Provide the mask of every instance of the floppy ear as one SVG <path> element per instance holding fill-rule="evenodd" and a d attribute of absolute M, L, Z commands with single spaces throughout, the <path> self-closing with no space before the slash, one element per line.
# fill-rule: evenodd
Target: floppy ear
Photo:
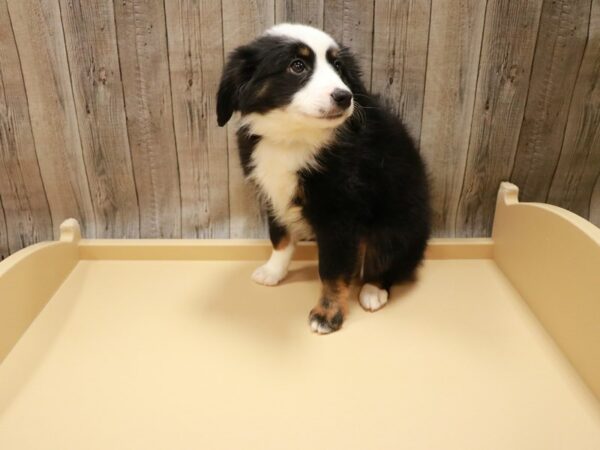
<path fill-rule="evenodd" d="M 239 102 L 240 94 L 244 86 L 251 78 L 254 69 L 252 59 L 253 51 L 247 46 L 243 46 L 238 48 L 230 54 L 222 75 L 217 95 L 217 117 L 218 125 L 222 127 L 228 122 L 234 111 L 239 110 Z"/>

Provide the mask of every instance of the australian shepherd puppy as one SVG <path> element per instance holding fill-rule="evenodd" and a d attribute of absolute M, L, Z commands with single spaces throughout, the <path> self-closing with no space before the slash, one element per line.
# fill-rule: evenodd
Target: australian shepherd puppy
<path fill-rule="evenodd" d="M 386 304 L 392 284 L 410 279 L 423 257 L 430 231 L 428 188 L 424 165 L 414 144 L 402 123 L 365 88 L 356 60 L 350 52 L 321 30 L 298 24 L 279 24 L 254 41 L 233 51 L 227 61 L 217 95 L 218 125 L 224 126 L 236 111 L 240 115 L 237 135 L 240 158 L 246 178 L 254 182 L 265 201 L 273 250 L 270 259 L 251 276 L 256 282 L 266 285 L 276 285 L 286 276 L 295 245 L 301 239 L 315 239 L 318 246 L 319 264 L 322 292 L 317 304 L 310 313 L 309 322 L 313 331 L 324 334 L 338 330 L 344 322 L 351 282 L 361 282 L 359 301 L 364 309 L 375 312 Z"/>

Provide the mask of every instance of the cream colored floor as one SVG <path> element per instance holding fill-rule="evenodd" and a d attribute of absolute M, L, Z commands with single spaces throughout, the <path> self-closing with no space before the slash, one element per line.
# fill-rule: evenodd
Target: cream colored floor
<path fill-rule="evenodd" d="M 255 285 L 248 279 L 257 262 L 82 261 L 0 367 L 0 449 L 362 449 L 577 449 L 600 449 L 600 407 L 491 260 L 428 261 L 416 286 L 394 290 L 393 299 L 380 313 L 366 313 L 354 302 L 342 331 L 328 336 L 311 335 L 306 318 L 319 292 L 313 263 L 299 263 L 283 285 L 273 288 Z"/>

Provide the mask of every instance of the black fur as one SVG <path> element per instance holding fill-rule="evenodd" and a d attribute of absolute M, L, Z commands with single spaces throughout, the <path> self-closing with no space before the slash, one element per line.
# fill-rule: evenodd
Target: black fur
<path fill-rule="evenodd" d="M 375 98 L 367 95 L 358 98 L 362 111 L 356 113 L 339 132 L 337 140 L 319 155 L 321 171 L 304 171 L 300 173 L 305 195 L 304 214 L 314 230 L 319 244 L 320 272 L 326 279 L 350 275 L 357 262 L 359 242 L 364 242 L 366 246 L 363 274 L 364 281 L 376 284 L 387 289 L 395 282 L 408 280 L 422 259 L 430 231 L 429 200 L 425 168 L 412 140 L 399 120 L 381 106 Z"/>
<path fill-rule="evenodd" d="M 429 195 L 425 168 L 414 142 L 399 119 L 364 89 L 356 59 L 344 48 L 338 52 L 330 49 L 327 58 L 354 95 L 355 112 L 338 130 L 336 139 L 318 154 L 319 170 L 303 170 L 299 174 L 303 197 L 292 202 L 301 205 L 303 215 L 314 231 L 319 250 L 319 272 L 322 280 L 342 280 L 347 283 L 360 269 L 360 248 L 365 248 L 363 272 L 363 280 L 388 290 L 393 283 L 410 279 L 423 257 L 430 231 Z M 226 123 L 234 111 L 240 111 L 242 115 L 252 112 L 263 113 L 286 104 L 310 77 L 314 54 L 304 57 L 298 52 L 304 44 L 277 37 L 263 37 L 248 45 L 237 49 L 229 58 L 218 94 L 218 118 L 220 126 Z M 250 164 L 253 149 L 262 138 L 248 135 L 248 128 L 238 130 L 238 142 L 241 160 L 246 176 L 253 170 Z M 300 56 L 310 68 L 302 77 L 289 73 L 290 61 Z M 270 216 L 270 227 L 273 243 L 279 242 L 285 229 Z M 342 324 L 341 312 L 330 326 L 336 330 Z"/>
<path fill-rule="evenodd" d="M 267 213 L 268 218 L 269 234 L 270 238 L 273 248 L 278 248 L 283 239 L 288 235 L 286 228 L 278 223 L 269 210 Z"/>
<path fill-rule="evenodd" d="M 238 48 L 230 55 L 223 73 L 217 96 L 217 115 L 219 127 L 225 125 L 235 111 L 239 111 L 243 114 L 254 112 L 265 112 L 288 104 L 292 97 L 310 78 L 311 73 L 310 69 L 314 66 L 315 57 L 313 51 L 300 42 L 296 42 L 272 36 L 264 36 L 247 45 Z M 307 66 L 309 70 L 301 76 L 288 72 L 288 66 L 293 59 L 301 59 Z M 307 49 L 308 56 L 301 54 L 301 49 Z"/>

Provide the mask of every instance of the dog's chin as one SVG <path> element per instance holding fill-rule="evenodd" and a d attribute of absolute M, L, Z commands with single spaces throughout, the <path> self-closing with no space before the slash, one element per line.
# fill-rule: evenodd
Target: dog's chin
<path fill-rule="evenodd" d="M 346 116 L 345 112 L 341 112 L 337 113 L 331 113 L 318 116 L 316 118 L 324 120 L 338 120 L 336 119 L 344 118 Z"/>
<path fill-rule="evenodd" d="M 300 112 L 299 114 L 304 122 L 305 120 L 308 125 L 314 126 L 320 128 L 334 128 L 339 126 L 348 119 L 351 115 L 353 111 L 347 110 L 339 112 L 332 112 L 321 114 L 317 113 L 317 114 L 312 113 Z"/>
<path fill-rule="evenodd" d="M 251 133 L 258 135 L 286 141 L 295 140 L 314 140 L 315 136 L 322 139 L 336 128 L 341 126 L 353 113 L 353 107 L 346 110 L 341 113 L 337 111 L 324 114 L 320 111 L 306 111 L 299 108 L 290 107 L 274 109 L 265 113 L 249 113 L 241 116 L 240 121 L 240 125 L 249 127 Z"/>

